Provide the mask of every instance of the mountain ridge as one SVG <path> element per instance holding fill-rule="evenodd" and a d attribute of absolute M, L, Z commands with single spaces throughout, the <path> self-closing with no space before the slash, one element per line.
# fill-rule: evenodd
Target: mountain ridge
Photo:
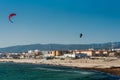
<path fill-rule="evenodd" d="M 79 50 L 83 50 L 91 48 L 93 48 L 97 50 L 98 49 L 107 49 L 116 48 L 120 48 L 120 42 L 110 42 L 106 43 L 100 43 L 86 44 L 36 44 L 22 45 L 9 46 L 9 47 L 0 48 L 0 52 L 3 53 L 1 52 L 6 53 L 11 52 L 9 53 L 14 52 L 12 53 L 17 52 L 27 52 L 29 50 L 36 50 L 34 49 L 43 50 L 77 50 L 75 49 Z"/>

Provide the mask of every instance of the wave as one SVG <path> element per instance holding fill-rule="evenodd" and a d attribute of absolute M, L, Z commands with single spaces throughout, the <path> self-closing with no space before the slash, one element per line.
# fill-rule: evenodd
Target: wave
<path fill-rule="evenodd" d="M 74 70 L 65 70 L 59 69 L 47 68 L 39 67 L 34 68 L 32 69 L 36 69 L 48 71 L 53 71 L 62 72 L 75 73 L 79 74 L 88 75 L 95 74 L 95 72 L 86 71 L 80 70 L 82 71 Z"/>

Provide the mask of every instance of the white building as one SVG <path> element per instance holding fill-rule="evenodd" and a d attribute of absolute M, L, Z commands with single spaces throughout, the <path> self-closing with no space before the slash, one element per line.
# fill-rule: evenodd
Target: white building
<path fill-rule="evenodd" d="M 87 54 L 83 54 L 81 53 L 77 54 L 73 53 L 68 53 L 70 54 L 64 54 L 64 57 L 67 58 L 84 58 L 88 57 Z"/>
<path fill-rule="evenodd" d="M 29 50 L 28 53 L 30 53 L 30 54 L 34 52 L 31 50 Z"/>

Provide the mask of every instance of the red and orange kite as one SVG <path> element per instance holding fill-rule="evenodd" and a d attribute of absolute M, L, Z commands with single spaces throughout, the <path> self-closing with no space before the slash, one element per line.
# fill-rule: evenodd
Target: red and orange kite
<path fill-rule="evenodd" d="M 15 13 L 11 13 L 8 18 L 11 23 L 12 23 L 14 22 L 10 19 L 14 16 L 16 16 L 16 14 Z"/>

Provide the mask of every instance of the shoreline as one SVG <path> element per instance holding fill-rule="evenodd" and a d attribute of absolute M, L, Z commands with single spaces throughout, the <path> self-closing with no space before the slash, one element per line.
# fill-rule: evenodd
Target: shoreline
<path fill-rule="evenodd" d="M 94 70 L 103 72 L 108 73 L 114 75 L 120 76 L 120 60 L 107 61 L 107 62 L 103 60 L 93 60 L 83 59 L 69 60 L 51 59 L 53 60 L 38 59 L 0 59 L 0 62 L 6 62 L 21 63 L 25 63 L 40 64 L 50 65 L 57 66 L 64 66 L 73 68 L 77 68 L 90 70 Z"/>
<path fill-rule="evenodd" d="M 120 67 L 107 68 L 95 68 L 89 67 L 91 68 L 85 67 L 76 67 L 74 68 L 79 68 L 89 70 L 94 70 L 107 73 L 113 75 L 120 76 Z"/>

